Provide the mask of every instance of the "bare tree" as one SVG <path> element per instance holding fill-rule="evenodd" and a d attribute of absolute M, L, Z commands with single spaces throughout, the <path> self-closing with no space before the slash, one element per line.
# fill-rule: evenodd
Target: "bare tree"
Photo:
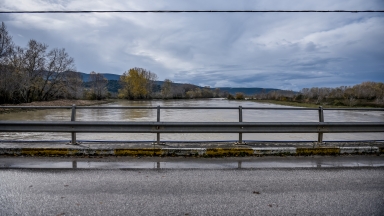
<path fill-rule="evenodd" d="M 0 63 L 2 64 L 3 59 L 7 57 L 12 51 L 14 46 L 14 44 L 12 40 L 12 36 L 10 36 L 4 23 L 3 21 L 0 28 Z"/>
<path fill-rule="evenodd" d="M 173 97 L 172 90 L 172 83 L 174 83 L 170 80 L 169 79 L 165 79 L 163 84 L 162 86 L 161 93 L 163 98 L 171 98 Z"/>
<path fill-rule="evenodd" d="M 61 94 L 63 98 L 78 99 L 82 98 L 83 96 L 83 80 L 81 75 L 79 74 L 81 73 L 70 71 L 66 71 L 65 74 L 64 82 L 63 82 L 66 87 Z"/>
<path fill-rule="evenodd" d="M 23 82 L 20 90 L 22 94 L 25 101 L 23 102 L 30 102 L 39 99 L 37 95 L 38 90 L 40 85 L 44 82 L 43 78 L 43 74 L 45 70 L 45 61 L 46 63 L 45 54 L 48 45 L 38 42 L 34 40 L 29 40 L 28 47 L 25 52 L 24 58 L 25 66 L 24 65 L 25 72 Z"/>
<path fill-rule="evenodd" d="M 25 86 L 26 81 L 25 74 L 25 68 L 24 70 L 25 62 L 25 57 L 24 50 L 20 47 L 16 46 L 12 51 L 7 58 L 7 64 L 2 67 L 2 72 L 1 77 L 4 79 L 0 79 L 0 86 L 4 91 L 3 95 L 4 97 L 3 103 L 7 102 L 16 103 L 24 102 L 25 101 L 21 91 Z"/>
<path fill-rule="evenodd" d="M 43 81 L 38 87 L 38 100 L 47 100 L 55 98 L 61 92 L 66 90 L 67 86 L 66 80 L 66 76 L 68 71 L 75 71 L 74 59 L 68 55 L 64 49 L 60 49 L 54 48 L 56 49 L 51 50 L 47 55 L 46 69 L 42 75 Z"/>
<path fill-rule="evenodd" d="M 2 101 L 3 103 L 7 101 L 12 97 L 9 92 L 11 87 L 10 82 L 12 78 L 11 70 L 10 69 L 7 65 L 9 60 L 9 57 L 13 50 L 14 45 L 12 39 L 12 38 L 9 34 L 5 25 L 3 21 L 0 28 L 0 102 Z"/>
<path fill-rule="evenodd" d="M 73 92 L 74 89 L 81 91 L 79 87 L 79 79 L 72 74 L 65 72 L 75 71 L 74 60 L 66 53 L 65 49 L 54 49 L 47 53 L 48 45 L 32 40 L 29 41 L 27 47 L 24 49 L 13 44 L 12 39 L 7 30 L 3 21 L 0 27 L 0 103 L 12 102 L 10 103 L 30 102 L 36 100 L 50 100 L 58 98 L 73 97 L 77 98 L 79 96 Z M 76 86 L 70 90 L 67 89 Z M 70 75 L 70 77 L 65 76 Z"/>
<path fill-rule="evenodd" d="M 90 74 L 89 80 L 91 83 L 91 95 L 92 93 L 91 99 L 95 99 L 100 100 L 105 98 L 106 97 L 108 92 L 106 87 L 108 83 L 108 81 L 102 74 L 92 71 Z"/>

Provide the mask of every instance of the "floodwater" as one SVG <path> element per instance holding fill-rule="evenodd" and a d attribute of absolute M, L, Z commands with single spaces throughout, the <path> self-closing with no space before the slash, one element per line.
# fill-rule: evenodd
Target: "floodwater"
<path fill-rule="evenodd" d="M 141 101 L 133 101 L 119 100 L 112 103 L 101 105 L 113 107 L 126 106 L 136 106 L 155 107 L 157 106 L 178 107 L 284 107 L 285 106 L 271 104 L 259 103 L 251 101 L 231 101 L 224 99 L 201 99 L 197 100 L 163 100 Z M 160 115 L 160 120 L 166 122 L 239 122 L 239 113 L 238 109 L 225 110 L 205 109 L 195 109 L 191 110 L 183 109 L 162 109 Z M 157 111 L 154 109 L 78 109 L 76 115 L 76 121 L 129 121 L 134 122 L 153 121 L 157 121 Z M 243 109 L 243 122 L 318 122 L 318 110 L 251 110 Z M 0 114 L 0 120 L 19 121 L 70 121 L 72 112 L 68 109 L 48 109 L 5 114 Z M 324 113 L 325 122 L 384 122 L 384 112 L 380 111 L 341 111 L 325 110 Z M 156 141 L 156 134 L 126 133 L 78 133 L 76 138 L 80 141 L 95 141 L 102 140 L 125 141 Z M 161 134 L 161 141 L 236 141 L 238 138 L 238 134 L 205 134 Z M 71 137 L 70 133 L 0 133 L 0 140 L 18 140 L 23 141 L 36 140 L 69 141 Z M 245 134 L 243 136 L 243 140 L 247 141 L 317 141 L 317 134 Z M 324 141 L 344 141 L 367 140 L 384 140 L 384 132 L 381 133 L 324 134 Z"/>

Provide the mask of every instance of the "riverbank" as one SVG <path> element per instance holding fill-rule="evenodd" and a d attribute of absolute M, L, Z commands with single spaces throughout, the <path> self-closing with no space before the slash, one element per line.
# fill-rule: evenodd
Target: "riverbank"
<path fill-rule="evenodd" d="M 5 108 L 8 106 L 71 106 L 76 103 L 76 106 L 87 106 L 104 104 L 112 102 L 114 100 L 79 100 L 59 99 L 61 100 L 47 101 L 35 101 L 30 103 L 12 104 L 4 104 L 0 106 L 0 114 L 7 113 L 15 112 L 19 112 L 23 110 L 22 109 L 14 108 Z"/>

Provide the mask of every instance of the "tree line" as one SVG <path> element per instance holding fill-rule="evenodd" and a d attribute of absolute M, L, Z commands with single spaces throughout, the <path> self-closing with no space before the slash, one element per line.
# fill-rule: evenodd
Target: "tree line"
<path fill-rule="evenodd" d="M 89 77 L 89 81 L 84 83 L 84 98 L 87 99 L 98 99 L 96 100 L 111 98 L 115 98 L 132 100 L 151 99 L 182 99 L 205 98 L 225 97 L 228 93 L 220 91 L 220 89 L 211 89 L 209 86 L 201 87 L 191 84 L 185 84 L 175 83 L 167 78 L 161 82 L 158 81 L 157 74 L 143 68 L 134 67 L 123 73 L 118 81 L 112 80 L 108 81 L 101 73 L 91 72 Z"/>
<path fill-rule="evenodd" d="M 273 91 L 266 93 L 261 93 L 253 96 L 254 99 L 264 100 L 268 100 L 289 101 L 301 103 L 306 103 L 322 105 L 345 106 L 371 106 L 384 107 L 384 83 L 378 82 L 361 82 L 363 83 L 352 86 L 342 86 L 334 88 L 322 87 L 303 88 L 300 92 L 286 91 Z"/>
<path fill-rule="evenodd" d="M 118 98 L 127 99 L 181 99 L 202 98 L 206 98 L 223 97 L 223 93 L 218 89 L 211 89 L 208 85 L 202 88 L 198 86 L 191 84 L 183 84 L 175 83 L 169 79 L 165 79 L 160 85 L 157 81 L 157 75 L 151 71 L 141 68 L 132 68 L 124 73 L 120 78 L 120 84 L 122 88 L 118 90 Z"/>

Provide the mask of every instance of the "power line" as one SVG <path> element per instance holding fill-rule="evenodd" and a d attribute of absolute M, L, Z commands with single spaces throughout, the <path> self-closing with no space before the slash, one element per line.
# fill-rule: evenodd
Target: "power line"
<path fill-rule="evenodd" d="M 0 13 L 7 14 L 35 13 L 383 13 L 384 10 L 93 10 L 95 11 L 87 10 L 83 10 L 79 11 L 0 11 Z"/>

